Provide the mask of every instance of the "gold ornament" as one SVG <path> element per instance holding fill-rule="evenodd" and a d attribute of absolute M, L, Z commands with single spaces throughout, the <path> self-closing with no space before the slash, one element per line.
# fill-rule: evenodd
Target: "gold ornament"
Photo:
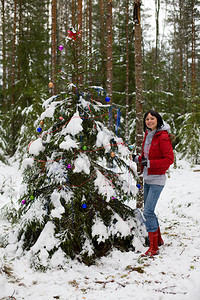
<path fill-rule="evenodd" d="M 44 122 L 42 119 L 40 122 L 41 127 L 42 125 L 43 127 Z"/>
<path fill-rule="evenodd" d="M 115 156 L 115 152 L 112 151 L 110 154 L 110 155 L 113 159 Z"/>
<path fill-rule="evenodd" d="M 49 88 L 53 88 L 53 85 L 55 85 L 51 82 L 49 82 Z"/>

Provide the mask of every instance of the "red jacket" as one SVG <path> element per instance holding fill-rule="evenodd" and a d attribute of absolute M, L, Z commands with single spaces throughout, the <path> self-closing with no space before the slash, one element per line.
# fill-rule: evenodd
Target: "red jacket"
<path fill-rule="evenodd" d="M 148 158 L 150 162 L 150 166 L 148 169 L 148 175 L 160 175 L 165 174 L 167 170 L 174 161 L 174 157 L 172 145 L 168 132 L 164 130 L 164 131 L 157 131 L 153 137 L 149 151 L 149 156 Z M 141 164 L 142 158 L 143 156 L 144 158 L 144 145 L 146 137 L 148 133 L 148 131 L 146 131 L 142 146 L 142 154 L 138 159 Z M 143 166 L 142 169 L 143 171 Z"/>

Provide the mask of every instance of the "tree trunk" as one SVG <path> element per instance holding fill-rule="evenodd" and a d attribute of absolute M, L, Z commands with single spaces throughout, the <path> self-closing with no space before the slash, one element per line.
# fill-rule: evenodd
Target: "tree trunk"
<path fill-rule="evenodd" d="M 16 30 L 17 14 L 17 0 L 15 0 L 14 3 L 14 13 L 13 30 L 13 41 L 12 58 L 12 69 L 11 76 L 12 88 L 12 92 L 11 103 L 13 107 L 15 100 L 15 67 L 16 51 Z"/>
<path fill-rule="evenodd" d="M 75 28 L 75 0 L 72 0 L 72 27 Z"/>
<path fill-rule="evenodd" d="M 135 73 L 136 95 L 136 149 L 137 153 L 141 153 L 142 149 L 143 133 L 143 96 L 142 92 L 143 88 L 142 73 L 142 61 L 141 40 L 141 35 L 140 14 L 140 0 L 134 0 L 135 30 Z M 138 208 L 142 208 L 143 204 L 143 198 L 142 191 L 143 181 L 142 176 L 140 173 L 138 185 L 139 183 L 141 187 L 141 188 L 137 198 L 137 204 L 136 204 Z"/>
<path fill-rule="evenodd" d="M 112 22 L 112 0 L 108 0 L 107 5 L 107 94 L 109 98 L 110 96 L 110 102 L 112 105 L 113 83 L 113 41 Z"/>
<path fill-rule="evenodd" d="M 100 0 L 100 17 L 101 31 L 100 44 L 102 59 L 101 73 L 102 79 L 102 85 L 105 90 L 106 86 L 106 75 L 105 77 L 106 71 L 106 55 L 105 38 L 105 32 L 104 15 L 105 15 L 104 10 L 104 4 L 103 0 Z"/>
<path fill-rule="evenodd" d="M 51 90 L 51 92 L 53 95 L 56 94 L 56 84 L 55 80 L 56 66 L 56 7 L 57 3 L 56 0 L 52 0 L 52 35 L 51 33 L 52 37 L 51 54 L 51 80 L 53 84 L 53 86 Z"/>
<path fill-rule="evenodd" d="M 88 2 L 89 10 L 88 8 L 89 12 L 89 82 L 91 86 L 93 81 L 92 78 L 92 71 L 91 73 L 92 67 L 92 0 L 89 0 Z"/>
<path fill-rule="evenodd" d="M 77 59 L 79 60 L 78 67 L 78 84 L 81 86 L 79 87 L 83 86 L 83 70 L 82 47 L 82 35 L 79 36 L 81 37 L 77 40 L 78 50 L 78 55 Z M 77 12 L 78 30 L 82 30 L 82 0 L 78 0 Z"/>
<path fill-rule="evenodd" d="M 14 113 L 15 95 L 15 70 L 16 52 L 16 32 L 17 14 L 17 0 L 15 0 L 14 3 L 14 11 L 13 30 L 13 39 L 12 58 L 12 66 L 11 77 L 12 93 L 11 100 L 12 118 L 11 124 L 12 136 L 12 155 L 14 155 L 15 151 L 15 122 Z"/>
<path fill-rule="evenodd" d="M 3 42 L 2 49 L 2 55 L 3 71 L 3 104 L 5 101 L 5 97 L 6 81 L 6 48 L 5 31 L 5 11 L 4 0 L 2 0 L 2 44 Z"/>
<path fill-rule="evenodd" d="M 129 101 L 129 0 L 126 0 L 126 123 L 125 138 L 127 143 L 129 137 L 128 133 L 128 125 Z"/>
<path fill-rule="evenodd" d="M 159 18 L 160 4 L 160 0 L 155 0 L 155 6 L 156 22 L 156 48 L 155 57 L 155 61 L 156 73 L 157 71 L 158 55 L 158 51 L 159 37 Z"/>
<path fill-rule="evenodd" d="M 192 0 L 192 76 L 191 80 L 192 94 L 192 98 L 194 98 L 196 94 L 196 68 L 195 55 L 196 57 L 195 48 L 195 24 L 194 7 L 194 0 Z M 193 103 L 193 108 L 194 110 L 195 103 Z"/>

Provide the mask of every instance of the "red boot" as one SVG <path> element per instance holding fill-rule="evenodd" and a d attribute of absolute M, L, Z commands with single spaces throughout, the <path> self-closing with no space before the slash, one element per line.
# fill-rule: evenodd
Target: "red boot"
<path fill-rule="evenodd" d="M 150 247 L 149 248 L 146 252 L 147 253 L 140 255 L 143 257 L 149 256 L 152 257 L 155 255 L 157 255 L 159 253 L 158 244 L 158 230 L 155 232 L 148 232 L 149 239 L 150 243 Z"/>
<path fill-rule="evenodd" d="M 158 227 L 158 246 L 160 246 L 164 245 L 164 242 L 161 236 L 160 229 L 159 225 Z"/>

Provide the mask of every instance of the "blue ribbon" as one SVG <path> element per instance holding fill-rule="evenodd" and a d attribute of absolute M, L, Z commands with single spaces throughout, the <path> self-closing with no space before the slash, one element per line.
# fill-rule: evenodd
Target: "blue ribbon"
<path fill-rule="evenodd" d="M 118 109 L 117 114 L 116 127 L 116 135 L 119 127 L 120 127 L 120 123 L 121 113 L 120 109 Z"/>

